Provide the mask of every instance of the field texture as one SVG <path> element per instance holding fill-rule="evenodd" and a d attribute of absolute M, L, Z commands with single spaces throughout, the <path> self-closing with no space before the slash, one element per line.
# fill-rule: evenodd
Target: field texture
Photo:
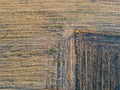
<path fill-rule="evenodd" d="M 78 28 L 100 31 L 107 31 L 119 34 L 120 30 L 120 4 L 119 0 L 102 0 L 104 1 L 98 0 L 0 0 L 0 89 L 3 90 L 51 90 L 56 89 L 57 85 L 56 80 L 57 82 L 57 68 L 56 59 L 53 57 L 56 52 L 56 44 L 57 46 L 59 40 L 63 39 L 62 37 L 66 38 L 70 36 L 74 29 L 80 29 Z"/>

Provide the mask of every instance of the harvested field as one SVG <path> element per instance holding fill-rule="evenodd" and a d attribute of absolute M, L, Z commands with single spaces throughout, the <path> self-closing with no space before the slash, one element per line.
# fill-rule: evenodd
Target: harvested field
<path fill-rule="evenodd" d="M 95 31 L 105 31 L 111 34 L 112 33 L 119 33 L 120 27 L 120 5 L 119 1 L 108 1 L 110 0 L 103 1 L 97 0 L 99 1 L 92 2 L 92 0 L 65 0 L 67 1 L 61 0 L 0 0 L 0 89 L 3 90 L 50 90 L 51 88 L 57 90 L 57 75 L 58 71 L 57 64 L 57 60 L 54 55 L 58 55 L 58 42 L 64 40 L 66 37 L 66 39 L 74 33 L 73 29 L 87 29 Z M 119 39 L 115 41 L 119 41 Z"/>

